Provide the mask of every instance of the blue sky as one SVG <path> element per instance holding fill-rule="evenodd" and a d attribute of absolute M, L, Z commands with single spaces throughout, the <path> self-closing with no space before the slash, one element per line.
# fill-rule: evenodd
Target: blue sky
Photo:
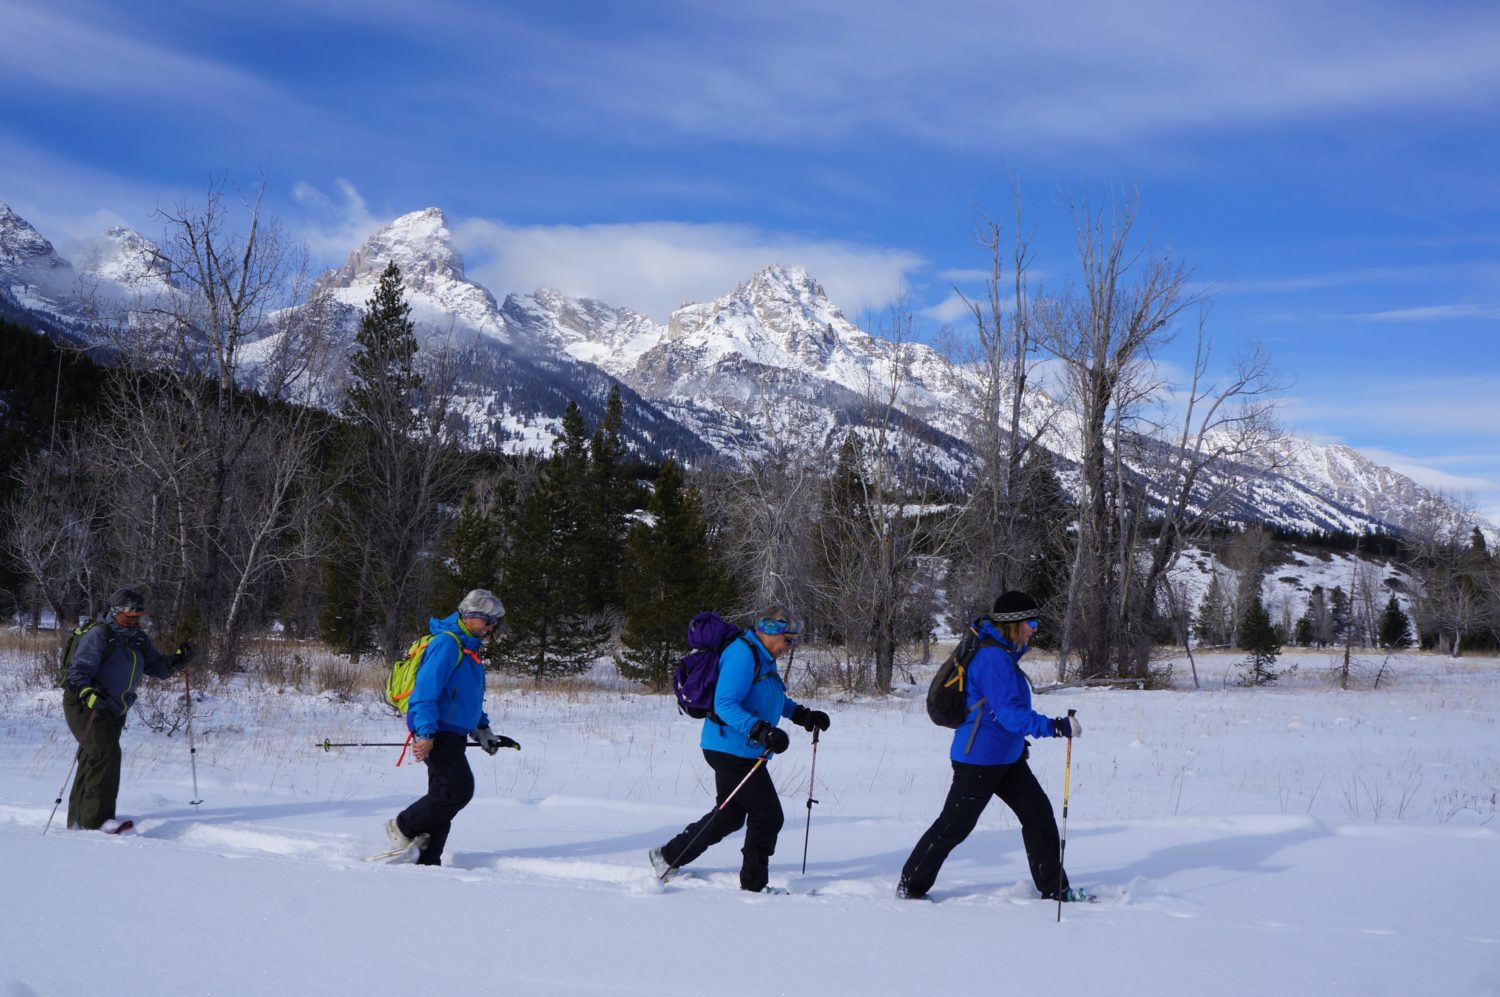
<path fill-rule="evenodd" d="M 1265 344 L 1288 382 L 1282 419 L 1300 434 L 1353 445 L 1427 484 L 1465 495 L 1500 522 L 1500 5 L 1491 3 L 1269 2 L 816 2 L 481 3 L 300 0 L 134 4 L 0 1 L 0 196 L 63 248 L 119 222 L 159 235 L 154 208 L 197 195 L 214 175 L 251 185 L 266 171 L 271 207 L 321 265 L 337 263 L 382 222 L 431 204 L 445 209 L 473 276 L 499 295 L 548 285 L 664 317 L 678 303 L 718 296 L 768 262 L 805 265 L 852 318 L 877 315 L 903 287 L 929 327 L 963 323 L 952 298 L 987 262 L 973 240 L 976 212 L 1011 218 L 1011 176 L 1019 182 L 1039 276 L 1058 282 L 1071 273 L 1068 193 L 1138 189 L 1147 231 L 1217 289 L 1209 329 L 1224 359 L 1252 340 Z"/>

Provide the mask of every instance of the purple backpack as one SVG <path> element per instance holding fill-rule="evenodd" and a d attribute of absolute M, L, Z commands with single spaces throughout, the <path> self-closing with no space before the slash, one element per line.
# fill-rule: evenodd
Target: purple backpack
<path fill-rule="evenodd" d="M 726 621 L 715 612 L 705 611 L 694 615 L 687 628 L 687 640 L 692 652 L 682 658 L 673 673 L 673 685 L 680 711 L 695 719 L 702 719 L 711 715 L 714 705 L 715 687 L 719 673 L 720 655 L 729 644 L 744 633 L 741 629 Z"/>

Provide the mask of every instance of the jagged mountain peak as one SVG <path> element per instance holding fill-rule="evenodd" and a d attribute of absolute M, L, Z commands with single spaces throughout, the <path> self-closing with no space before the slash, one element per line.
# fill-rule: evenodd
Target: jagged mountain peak
<path fill-rule="evenodd" d="M 4 202 L 0 200 L 0 266 L 11 268 L 26 266 L 34 268 L 59 269 L 70 266 L 67 261 L 58 256 L 52 244 L 33 226 Z"/>
<path fill-rule="evenodd" d="M 364 307 L 388 263 L 396 263 L 415 318 L 420 323 L 428 323 L 428 332 L 446 332 L 445 324 L 456 324 L 498 338 L 506 338 L 504 321 L 494 296 L 484 287 L 467 279 L 464 261 L 452 243 L 451 233 L 442 209 L 431 207 L 403 215 L 380 228 L 350 255 L 344 266 L 319 277 L 316 288 L 351 306 Z"/>
<path fill-rule="evenodd" d="M 737 354 L 757 363 L 775 367 L 796 366 L 822 371 L 841 349 L 841 340 L 853 336 L 863 336 L 829 299 L 823 287 L 801 267 L 773 265 L 759 271 L 732 292 L 711 302 L 685 306 L 672 314 L 668 326 L 668 339 L 721 355 Z"/>
<path fill-rule="evenodd" d="M 167 267 L 156 244 L 129 226 L 114 226 L 107 229 L 87 245 L 79 258 L 79 273 L 86 279 L 116 284 L 126 289 L 141 292 L 164 290 L 168 285 Z"/>

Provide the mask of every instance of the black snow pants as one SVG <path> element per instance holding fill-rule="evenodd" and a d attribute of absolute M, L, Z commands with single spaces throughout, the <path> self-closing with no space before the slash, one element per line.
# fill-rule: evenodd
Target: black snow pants
<path fill-rule="evenodd" d="M 1058 829 L 1050 802 L 1027 764 L 1027 754 L 1009 765 L 977 765 L 953 761 L 954 778 L 940 815 L 918 842 L 903 867 L 899 889 L 900 894 L 913 897 L 925 895 L 935 883 L 939 870 L 951 851 L 971 833 L 992 796 L 1001 799 L 1018 817 L 1033 884 L 1045 896 L 1055 896 L 1058 889 L 1068 887 L 1067 875 L 1061 870 Z"/>
<path fill-rule="evenodd" d="M 758 892 L 768 884 L 769 860 L 784 822 L 783 810 L 766 764 L 755 769 L 758 759 L 704 749 L 704 757 L 714 772 L 716 786 L 715 809 L 685 828 L 662 848 L 663 857 L 674 867 L 686 866 L 709 848 L 743 826 L 747 827 L 742 853 L 741 889 Z M 735 789 L 753 768 L 754 772 L 736 794 Z M 735 793 L 732 801 L 722 809 L 717 809 L 731 793 Z"/>
<path fill-rule="evenodd" d="M 428 793 L 400 813 L 396 819 L 399 830 L 410 839 L 424 833 L 429 835 L 429 841 L 416 860 L 418 865 L 441 865 L 441 858 L 453 819 L 472 799 L 475 789 L 474 777 L 466 757 L 467 735 L 441 731 L 434 736 L 432 748 L 425 763 L 428 771 Z"/>

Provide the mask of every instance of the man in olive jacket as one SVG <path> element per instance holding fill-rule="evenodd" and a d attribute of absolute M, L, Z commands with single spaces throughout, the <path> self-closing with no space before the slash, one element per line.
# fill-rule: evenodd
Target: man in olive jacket
<path fill-rule="evenodd" d="M 161 653 L 141 628 L 145 598 L 133 589 L 120 589 L 111 596 L 107 619 L 78 637 L 64 675 L 63 708 L 68 727 L 79 744 L 77 776 L 69 798 L 67 819 L 69 828 L 108 829 L 114 824 L 121 769 L 120 737 L 142 676 L 169 677 L 192 658 L 192 647 L 185 645 L 169 656 Z"/>

